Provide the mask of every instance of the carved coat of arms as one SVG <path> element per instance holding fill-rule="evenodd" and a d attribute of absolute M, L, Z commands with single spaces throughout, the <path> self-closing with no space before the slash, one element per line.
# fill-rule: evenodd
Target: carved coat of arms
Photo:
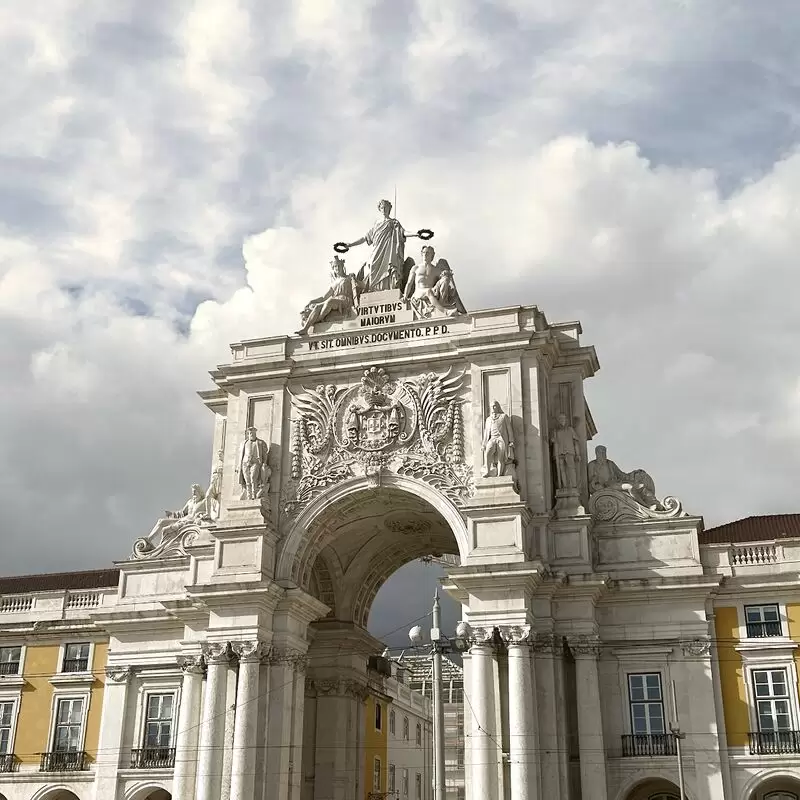
<path fill-rule="evenodd" d="M 292 479 L 285 493 L 285 511 L 294 514 L 324 488 L 351 475 L 379 476 L 381 469 L 390 468 L 399 473 L 416 476 L 435 485 L 457 503 L 472 492 L 470 469 L 464 465 L 462 416 L 459 395 L 465 373 L 450 369 L 444 376 L 430 372 L 415 379 L 393 380 L 383 368 L 374 367 L 365 371 L 359 384 L 344 389 L 330 385 L 307 389 L 291 397 L 295 415 L 292 444 Z"/>

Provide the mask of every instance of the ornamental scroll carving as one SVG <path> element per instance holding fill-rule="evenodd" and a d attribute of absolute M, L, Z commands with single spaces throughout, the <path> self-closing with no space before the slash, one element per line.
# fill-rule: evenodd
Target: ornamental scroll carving
<path fill-rule="evenodd" d="M 105 669 L 105 676 L 115 683 L 127 683 L 134 674 L 134 668 L 129 665 L 119 666 L 107 666 Z"/>
<path fill-rule="evenodd" d="M 382 368 L 374 367 L 365 371 L 359 385 L 342 388 L 330 385 L 307 389 L 291 397 L 296 416 L 292 433 L 291 476 L 284 493 L 284 511 L 292 517 L 326 488 L 349 477 L 363 474 L 379 486 L 381 472 L 387 469 L 426 481 L 459 505 L 473 493 L 471 469 L 464 463 L 463 420 L 459 396 L 465 373 L 450 369 L 444 376 L 431 372 L 414 379 L 395 380 Z"/>
<path fill-rule="evenodd" d="M 699 657 L 708 655 L 710 651 L 710 639 L 696 638 L 692 640 L 681 642 L 681 648 L 684 656 L 690 656 Z"/>
<path fill-rule="evenodd" d="M 201 534 L 201 528 L 197 521 L 192 518 L 187 517 L 176 520 L 169 518 L 160 519 L 147 537 L 137 539 L 133 545 L 132 560 L 150 560 L 188 556 L 187 548 L 194 544 Z"/>

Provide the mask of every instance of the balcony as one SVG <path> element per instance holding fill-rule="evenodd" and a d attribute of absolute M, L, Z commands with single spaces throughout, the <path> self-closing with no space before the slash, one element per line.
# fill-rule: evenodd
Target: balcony
<path fill-rule="evenodd" d="M 131 763 L 131 769 L 170 769 L 174 768 L 175 760 L 175 748 L 150 747 L 132 750 Z"/>
<path fill-rule="evenodd" d="M 71 659 L 64 659 L 62 665 L 62 673 L 75 673 L 88 671 L 88 658 L 75 658 Z"/>
<path fill-rule="evenodd" d="M 765 622 L 746 622 L 746 634 L 747 638 L 755 638 L 778 637 L 782 637 L 782 626 L 780 621 L 769 621 Z"/>
<path fill-rule="evenodd" d="M 622 751 L 623 757 L 647 757 L 676 755 L 676 749 L 675 740 L 673 734 L 640 734 L 636 735 L 622 735 Z"/>
<path fill-rule="evenodd" d="M 11 773 L 16 771 L 17 760 L 14 754 L 8 753 L 10 754 L 0 754 L 0 773 Z"/>
<path fill-rule="evenodd" d="M 40 772 L 74 772 L 86 770 L 86 753 L 82 751 L 54 751 L 56 752 L 41 753 Z"/>
<path fill-rule="evenodd" d="M 776 731 L 749 732 L 749 751 L 751 755 L 767 755 L 800 753 L 800 731 L 786 730 Z"/>
<path fill-rule="evenodd" d="M 17 676 L 19 672 L 19 661 L 11 661 L 7 662 L 0 662 L 0 675 L 8 676 L 11 675 Z"/>

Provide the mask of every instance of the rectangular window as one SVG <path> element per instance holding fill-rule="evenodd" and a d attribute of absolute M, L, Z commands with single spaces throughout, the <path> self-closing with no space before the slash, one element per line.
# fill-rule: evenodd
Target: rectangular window
<path fill-rule="evenodd" d="M 382 731 L 382 704 L 376 701 L 375 706 L 375 731 Z"/>
<path fill-rule="evenodd" d="M 759 731 L 765 732 L 792 730 L 791 722 L 790 703 L 786 669 L 771 669 L 769 670 L 753 670 L 752 676 Z"/>
<path fill-rule="evenodd" d="M 402 773 L 402 793 L 404 797 L 408 797 L 409 793 L 409 774 L 407 768 L 403 768 Z"/>
<path fill-rule="evenodd" d="M 409 726 L 409 721 L 408 717 L 404 717 L 403 728 L 403 739 L 408 742 L 410 737 Z"/>
<path fill-rule="evenodd" d="M 381 792 L 381 761 L 379 757 L 375 757 L 373 767 L 373 792 Z"/>
<path fill-rule="evenodd" d="M 173 693 L 167 694 L 150 694 L 147 698 L 144 735 L 144 748 L 171 748 L 174 699 Z"/>
<path fill-rule="evenodd" d="M 388 788 L 387 786 L 389 792 L 394 792 L 396 788 L 396 768 L 394 764 L 390 764 L 388 767 Z"/>
<path fill-rule="evenodd" d="M 665 734 L 664 710 L 661 683 L 661 677 L 659 673 L 647 673 L 645 674 L 632 674 L 628 675 L 631 725 L 633 735 L 639 735 Z"/>
<path fill-rule="evenodd" d="M 391 710 L 389 718 L 389 732 L 394 736 L 396 732 L 396 715 L 394 710 Z"/>
<path fill-rule="evenodd" d="M 0 701 L 0 756 L 9 755 L 11 751 L 11 740 L 14 705 L 13 701 Z"/>
<path fill-rule="evenodd" d="M 416 728 L 416 743 L 417 747 L 422 747 L 422 727 L 421 723 L 417 723 Z"/>
<path fill-rule="evenodd" d="M 782 637 L 782 627 L 780 617 L 779 608 L 777 604 L 745 606 L 746 634 L 748 638 Z"/>
<path fill-rule="evenodd" d="M 84 699 L 80 698 L 62 698 L 57 701 L 56 716 L 56 723 L 54 733 L 52 750 L 59 753 L 70 752 L 77 752 L 79 748 L 82 729 Z"/>
<path fill-rule="evenodd" d="M 19 675 L 21 656 L 21 647 L 0 647 L 0 675 Z"/>
<path fill-rule="evenodd" d="M 64 651 L 64 658 L 62 666 L 62 672 L 67 673 L 88 671 L 89 665 L 89 659 L 90 643 L 78 643 L 76 644 L 66 644 Z"/>
<path fill-rule="evenodd" d="M 421 800 L 422 796 L 422 775 L 418 772 L 415 777 L 415 800 Z"/>

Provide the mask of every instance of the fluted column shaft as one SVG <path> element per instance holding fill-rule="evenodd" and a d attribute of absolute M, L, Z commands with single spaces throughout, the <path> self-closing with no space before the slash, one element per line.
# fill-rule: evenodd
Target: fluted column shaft
<path fill-rule="evenodd" d="M 263 647 L 261 643 L 256 641 L 233 643 L 233 649 L 239 659 L 234 732 L 230 800 L 251 800 L 255 793 L 256 750 L 258 715 L 259 677 Z"/>
<path fill-rule="evenodd" d="M 221 794 L 227 684 L 227 672 L 230 661 L 230 652 L 226 645 L 209 645 L 204 648 L 205 657 L 208 665 L 204 704 L 200 734 L 196 790 L 196 800 L 219 800 Z"/>
<path fill-rule="evenodd" d="M 534 719 L 534 699 L 530 645 L 526 640 L 512 640 L 508 643 L 509 741 L 511 796 L 512 800 L 538 800 L 538 777 L 536 741 Z"/>
<path fill-rule="evenodd" d="M 183 660 L 182 664 L 183 676 L 176 742 L 175 765 L 172 793 L 174 800 L 193 800 L 195 796 L 195 786 L 198 758 L 198 743 L 204 666 L 200 656 Z"/>
<path fill-rule="evenodd" d="M 606 754 L 603 735 L 598 663 L 599 645 L 594 641 L 570 640 L 570 647 L 575 657 L 576 685 L 581 782 L 583 796 L 589 800 L 607 800 L 606 764 Z"/>
<path fill-rule="evenodd" d="M 471 793 L 473 798 L 491 798 L 496 781 L 495 747 L 489 735 L 493 721 L 494 690 L 493 685 L 493 667 L 494 655 L 492 645 L 487 642 L 478 642 L 470 649 L 471 681 L 471 702 L 473 713 L 471 743 L 471 772 L 472 782 Z"/>

